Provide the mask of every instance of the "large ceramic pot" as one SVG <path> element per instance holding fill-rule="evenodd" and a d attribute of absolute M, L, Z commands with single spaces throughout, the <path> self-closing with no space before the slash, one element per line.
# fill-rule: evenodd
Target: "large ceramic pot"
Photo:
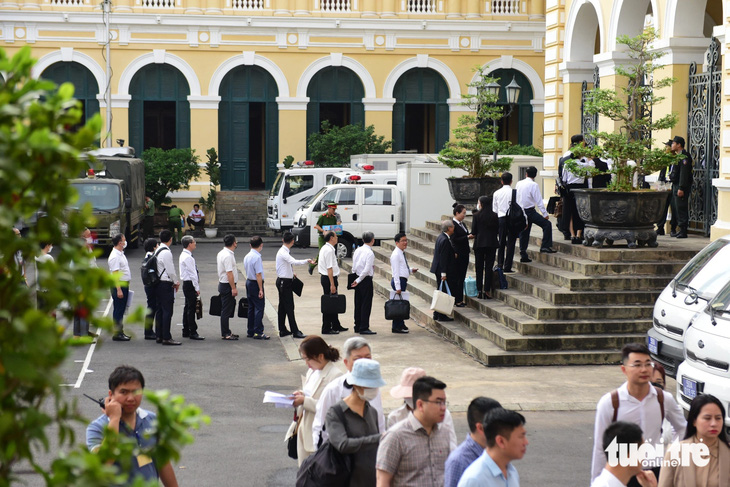
<path fill-rule="evenodd" d="M 572 189 L 575 197 L 578 214 L 585 223 L 584 238 L 584 245 L 591 245 L 595 247 L 601 247 L 605 243 L 610 246 L 617 240 L 626 240 L 629 248 L 633 248 L 646 246 L 653 247 L 658 246 L 656 233 L 654 226 L 662 216 L 667 200 L 671 195 L 671 191 L 652 191 L 646 190 L 626 192 L 612 192 L 602 189 Z"/>
<path fill-rule="evenodd" d="M 497 177 L 485 177 L 483 178 L 449 178 L 447 179 L 451 196 L 457 203 L 465 205 L 468 210 L 472 210 L 476 207 L 479 196 L 492 196 L 494 192 L 501 188 L 501 180 Z"/>

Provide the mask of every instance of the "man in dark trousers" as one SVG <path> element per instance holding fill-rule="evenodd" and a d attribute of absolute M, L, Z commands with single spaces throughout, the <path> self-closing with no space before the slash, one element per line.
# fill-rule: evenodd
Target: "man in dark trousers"
<path fill-rule="evenodd" d="M 357 278 L 351 285 L 355 292 L 354 331 L 363 335 L 373 335 L 377 333 L 370 329 L 370 318 L 372 306 L 373 294 L 374 254 L 372 250 L 375 241 L 373 232 L 366 232 L 362 234 L 363 245 L 354 252 L 353 257 L 352 272 L 356 274 Z"/>
<path fill-rule="evenodd" d="M 182 239 L 183 250 L 179 258 L 179 268 L 180 278 L 183 284 L 183 292 L 185 300 L 183 319 L 183 329 L 182 334 L 183 338 L 188 338 L 192 340 L 204 340 L 204 338 L 198 334 L 198 329 L 196 321 L 196 304 L 200 294 L 199 275 L 194 257 L 192 253 L 196 248 L 196 241 L 192 236 L 186 235 Z"/>
<path fill-rule="evenodd" d="M 679 238 L 687 238 L 687 231 L 689 219 L 689 205 L 688 205 L 693 178 L 692 169 L 692 158 L 685 149 L 685 140 L 680 136 L 673 137 L 672 151 L 676 154 L 680 154 L 683 156 L 681 160 L 673 166 L 669 176 L 672 183 L 672 215 L 670 223 L 672 229 L 678 226 L 680 231 L 676 232 L 672 231 L 671 236 Z"/>
<path fill-rule="evenodd" d="M 667 215 L 673 199 L 672 194 L 668 198 L 661 217 L 657 222 L 657 229 L 656 231 L 657 235 L 665 235 L 665 231 Z M 664 167 L 660 172 L 658 177 L 658 181 L 663 184 L 667 182 L 666 176 L 669 168 Z M 668 141 L 664 143 L 665 149 L 666 152 L 671 153 L 672 151 L 673 139 L 669 139 Z M 673 232 L 676 230 L 672 226 L 671 231 Z M 669 171 L 671 174 L 671 165 Z"/>
<path fill-rule="evenodd" d="M 324 295 L 333 295 L 337 294 L 338 286 L 338 277 L 340 273 L 340 269 L 337 260 L 335 248 L 337 244 L 337 235 L 332 231 L 326 231 L 323 237 L 325 243 L 320 250 L 317 265 L 320 276 L 320 281 Z M 342 331 L 347 331 L 349 328 L 342 327 L 337 314 L 326 314 L 322 313 L 322 323 L 321 334 L 338 334 Z"/>
<path fill-rule="evenodd" d="M 299 329 L 297 325 L 294 313 L 295 306 L 293 292 L 293 284 L 295 276 L 293 269 L 293 265 L 301 265 L 314 262 L 311 259 L 307 260 L 299 260 L 295 259 L 291 256 L 290 251 L 294 244 L 294 235 L 290 232 L 284 232 L 282 240 L 283 245 L 276 254 L 276 271 L 277 275 L 276 286 L 279 295 L 278 314 L 278 325 L 280 337 L 285 337 L 291 335 L 295 338 L 302 339 L 306 337 Z M 286 319 L 288 316 L 291 331 L 287 330 L 286 325 Z"/>
<path fill-rule="evenodd" d="M 434 258 L 430 270 L 436 276 L 437 290 L 441 283 L 445 281 L 446 285 L 451 289 L 454 284 L 455 258 L 455 252 L 451 242 L 451 236 L 453 235 L 455 226 L 453 220 L 445 220 L 441 222 L 441 232 L 436 241 L 434 252 Z M 433 317 L 435 321 L 453 321 L 453 319 L 434 311 Z"/>
<path fill-rule="evenodd" d="M 171 322 L 173 313 L 175 294 L 179 288 L 179 283 L 173 260 L 172 253 L 169 248 L 173 241 L 173 233 L 169 230 L 163 230 L 160 234 L 160 241 L 159 250 L 157 256 L 157 269 L 160 280 L 156 287 L 157 309 L 155 323 L 157 342 L 166 345 L 181 345 L 181 342 L 172 339 L 171 332 Z"/>

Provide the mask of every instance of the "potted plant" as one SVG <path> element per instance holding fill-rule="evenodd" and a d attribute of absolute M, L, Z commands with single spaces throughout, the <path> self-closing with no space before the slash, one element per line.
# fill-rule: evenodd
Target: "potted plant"
<path fill-rule="evenodd" d="M 214 238 L 217 234 L 217 228 L 213 227 L 215 219 L 215 211 L 217 195 L 217 187 L 220 183 L 220 164 L 218 160 L 217 152 L 213 147 L 207 150 L 207 160 L 204 172 L 208 175 L 210 187 L 206 198 L 200 198 L 199 202 L 204 207 L 209 218 L 209 225 L 205 227 L 204 231 L 207 238 Z"/>
<path fill-rule="evenodd" d="M 499 152 L 507 149 L 511 144 L 507 141 L 498 141 L 496 122 L 504 116 L 501 106 L 497 105 L 500 87 L 496 79 L 485 75 L 483 67 L 477 67 L 478 79 L 467 85 L 474 92 L 462 94 L 463 104 L 476 109 L 476 115 L 466 114 L 459 118 L 458 127 L 453 130 L 453 139 L 446 142 L 445 147 L 439 153 L 439 161 L 451 168 L 463 169 L 467 174 L 463 177 L 452 177 L 447 179 L 451 195 L 454 200 L 469 207 L 475 207 L 480 196 L 493 194 L 501 185 L 499 174 L 509 169 L 513 160 L 511 157 L 496 157 Z M 519 86 L 513 82 L 508 89 L 510 99 L 515 101 L 519 95 Z M 509 90 L 517 87 L 516 93 Z"/>
<path fill-rule="evenodd" d="M 612 180 L 606 189 L 574 189 L 578 214 L 585 223 L 584 244 L 600 247 L 605 243 L 611 245 L 617 240 L 627 240 L 629 248 L 647 245 L 654 248 L 658 245 L 654 225 L 660 218 L 670 192 L 642 189 L 644 176 L 659 171 L 678 160 L 678 156 L 659 148 L 652 149 L 652 131 L 670 129 L 678 123 L 677 113 L 673 113 L 654 120 L 652 116 L 654 106 L 665 98 L 656 95 L 655 90 L 670 86 L 676 79 L 670 78 L 653 80 L 653 73 L 661 67 L 656 61 L 663 56 L 663 52 L 649 49 L 657 37 L 655 29 L 647 28 L 641 35 L 631 38 L 622 35 L 617 41 L 627 47 L 627 53 L 634 62 L 627 66 L 617 66 L 616 73 L 626 78 L 627 85 L 619 90 L 594 89 L 588 97 L 585 104 L 587 113 L 601 115 L 615 122 L 618 126 L 615 131 L 591 131 L 597 145 L 590 147 L 578 147 L 571 149 L 576 157 L 603 158 L 610 161 L 609 171 L 600 171 L 590 167 L 581 167 L 573 160 L 566 161 L 565 167 L 578 176 L 591 177 L 600 174 L 612 174 Z"/>

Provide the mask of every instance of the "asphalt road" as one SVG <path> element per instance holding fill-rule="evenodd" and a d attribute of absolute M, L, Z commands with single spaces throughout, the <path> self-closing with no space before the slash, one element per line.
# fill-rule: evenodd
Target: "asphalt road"
<path fill-rule="evenodd" d="M 290 361 L 270 322 L 264 324 L 272 339 L 268 341 L 245 339 L 245 321 L 236 317 L 232 322 L 232 330 L 243 338 L 235 342 L 221 341 L 218 318 L 207 315 L 208 301 L 217 286 L 215 257 L 222 244 L 201 244 L 195 254 L 200 275 L 205 314 L 199 322 L 199 332 L 208 339 L 201 341 L 184 340 L 181 347 L 166 347 L 143 339 L 142 324 L 125 326 L 125 331 L 135 336 L 131 342 L 114 342 L 105 333 L 94 349 L 89 345 L 76 348 L 63 372 L 68 395 L 79 398 L 80 410 L 90 421 L 102 413 L 83 393 L 99 398 L 107 393 L 107 377 L 120 364 L 134 365 L 144 373 L 147 389 L 167 389 L 202 407 L 211 418 L 211 424 L 194 433 L 197 442 L 185 449 L 175 470 L 181 486 L 293 486 L 297 462 L 286 457 L 284 435 L 291 421 L 293 411 L 262 404 L 263 393 L 267 390 L 287 392 L 297 389 L 306 370 L 302 360 Z M 589 479 L 593 421 L 593 412 L 548 412 L 525 412 L 530 443 L 526 457 L 515 464 L 524 486 L 571 486 L 588 485 Z M 138 274 L 143 250 L 127 250 L 133 279 L 130 288 L 136 292 L 135 305 L 142 305 L 144 293 Z M 180 291 L 176 298 L 173 320 L 173 338 L 180 339 L 183 298 Z M 467 427 L 464 412 L 455 412 L 454 417 L 458 438 L 465 438 Z M 279 245 L 265 244 L 264 259 L 273 259 Z M 309 258 L 315 251 L 294 248 L 292 254 L 297 258 Z M 33 475 L 22 475 L 27 485 L 42 485 L 41 479 Z M 246 242 L 240 242 L 236 262 L 241 262 L 248 249 Z M 77 428 L 77 441 L 84 442 L 84 427 Z M 53 448 L 50 453 L 41 455 L 48 461 L 58 454 Z M 176 264 L 181 247 L 176 245 L 173 249 Z M 81 373 L 88 359 L 88 373 Z M 99 264 L 104 267 L 107 260 L 101 257 Z M 439 377 L 438 370 L 428 370 L 433 375 Z M 443 347 L 455 347 L 443 341 Z M 275 277 L 268 276 L 267 281 L 271 283 Z M 106 312 L 106 305 L 97 312 Z M 475 396 L 485 391 L 475 391 Z M 269 292 L 275 292 L 270 284 Z"/>

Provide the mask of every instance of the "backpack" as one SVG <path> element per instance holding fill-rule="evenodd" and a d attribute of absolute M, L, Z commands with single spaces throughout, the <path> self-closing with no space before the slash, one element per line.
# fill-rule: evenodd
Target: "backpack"
<path fill-rule="evenodd" d="M 160 280 L 160 276 L 157 271 L 157 257 L 160 251 L 165 250 L 169 250 L 169 248 L 160 248 L 149 256 L 144 258 L 141 265 L 141 276 L 144 286 L 153 287 L 157 285 Z"/>
<path fill-rule="evenodd" d="M 511 203 L 506 215 L 508 219 L 508 230 L 511 235 L 517 235 L 523 231 L 528 225 L 527 221 L 522 209 L 516 201 L 516 189 L 513 189 Z"/>
<path fill-rule="evenodd" d="M 612 422 L 616 422 L 618 413 L 619 404 L 619 400 L 618 389 L 611 391 L 611 398 L 613 409 L 613 413 Z M 663 423 L 665 417 L 664 400 L 664 391 L 655 386 L 651 386 L 654 387 L 657 393 L 657 399 L 660 407 L 661 419 Z"/>

